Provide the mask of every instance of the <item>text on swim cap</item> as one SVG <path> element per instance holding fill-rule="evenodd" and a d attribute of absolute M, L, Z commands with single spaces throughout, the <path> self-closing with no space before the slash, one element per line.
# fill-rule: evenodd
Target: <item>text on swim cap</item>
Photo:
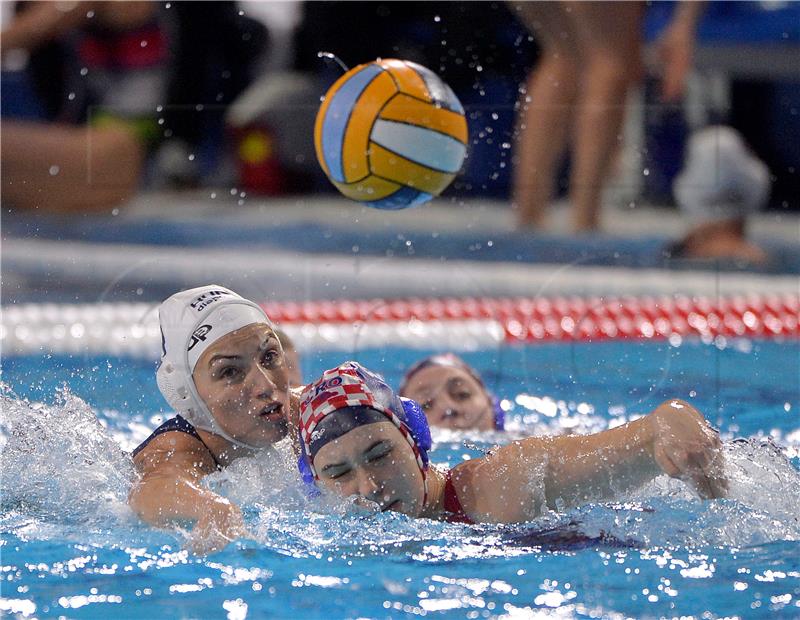
<path fill-rule="evenodd" d="M 199 312 L 215 301 L 226 295 L 232 295 L 229 292 L 221 290 L 211 290 L 200 295 L 191 302 L 190 306 L 194 309 Z"/>
<path fill-rule="evenodd" d="M 305 407 L 321 393 L 329 388 L 338 386 L 342 384 L 342 378 L 337 376 L 332 378 L 320 381 L 313 386 L 313 392 L 305 398 L 301 404 L 301 407 Z"/>
<path fill-rule="evenodd" d="M 209 332 L 213 329 L 211 325 L 206 324 L 201 326 L 196 330 L 192 334 L 187 351 L 191 351 L 200 341 L 205 341 Z"/>

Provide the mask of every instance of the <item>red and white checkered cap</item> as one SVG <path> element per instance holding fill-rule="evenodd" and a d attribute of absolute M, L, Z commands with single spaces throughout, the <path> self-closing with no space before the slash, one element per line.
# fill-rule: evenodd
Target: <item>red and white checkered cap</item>
<path fill-rule="evenodd" d="M 369 407 L 382 413 L 395 425 L 412 448 L 423 477 L 425 496 L 423 501 L 427 503 L 427 470 L 418 446 L 407 424 L 400 416 L 404 416 L 402 403 L 397 395 L 381 377 L 353 361 L 349 361 L 325 372 L 318 380 L 306 386 L 301 395 L 299 432 L 305 455 L 315 479 L 319 479 L 314 467 L 310 447 L 315 429 L 325 417 L 341 409 L 349 407 Z"/>

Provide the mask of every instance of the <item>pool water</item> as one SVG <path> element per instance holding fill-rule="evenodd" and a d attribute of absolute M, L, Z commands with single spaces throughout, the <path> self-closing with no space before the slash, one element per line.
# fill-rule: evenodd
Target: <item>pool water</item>
<path fill-rule="evenodd" d="M 673 396 L 689 400 L 719 426 L 726 441 L 730 498 L 703 502 L 679 481 L 661 478 L 632 495 L 516 526 L 470 526 L 409 519 L 395 514 L 364 514 L 343 503 L 307 499 L 298 486 L 289 448 L 282 446 L 276 455 L 241 460 L 207 482 L 243 505 L 253 536 L 205 558 L 184 551 L 185 532 L 156 530 L 140 524 L 124 504 L 134 474 L 126 450 L 130 450 L 169 413 L 155 386 L 153 361 L 77 356 L 16 357 L 3 360 L 1 565 L 2 610 L 12 617 L 309 618 L 433 616 L 453 618 L 694 616 L 798 617 L 800 603 L 800 343 L 756 341 L 706 343 L 687 341 L 580 343 L 506 347 L 464 355 L 483 373 L 508 410 L 509 431 L 484 435 L 436 432 L 432 462 L 453 464 L 478 454 L 497 442 L 534 433 L 592 432 L 622 423 Z M 306 378 L 352 357 L 399 383 L 402 369 L 427 352 L 391 349 L 307 355 L 303 361 Z"/>

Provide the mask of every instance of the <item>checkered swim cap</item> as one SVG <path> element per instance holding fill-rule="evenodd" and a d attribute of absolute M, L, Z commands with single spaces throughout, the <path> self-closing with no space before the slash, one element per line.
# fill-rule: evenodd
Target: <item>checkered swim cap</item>
<path fill-rule="evenodd" d="M 325 372 L 318 380 L 308 385 L 301 394 L 299 431 L 303 455 L 301 459 L 307 466 L 314 481 L 319 479 L 313 464 L 311 445 L 315 438 L 315 430 L 326 417 L 340 410 L 353 407 L 368 407 L 381 413 L 394 424 L 411 447 L 423 477 L 425 495 L 424 502 L 427 502 L 427 452 L 431 444 L 430 434 L 424 415 L 417 404 L 407 399 L 401 399 L 381 377 L 353 361 L 349 361 Z"/>

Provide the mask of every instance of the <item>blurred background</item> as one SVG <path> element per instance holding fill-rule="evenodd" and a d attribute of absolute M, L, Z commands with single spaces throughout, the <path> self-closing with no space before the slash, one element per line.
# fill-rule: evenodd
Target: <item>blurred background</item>
<path fill-rule="evenodd" d="M 552 171 L 522 167 L 521 136 L 540 99 L 529 92 L 553 50 L 547 40 L 567 36 L 536 13 L 535 3 L 473 2 L 2 2 L 2 192 L 4 249 L 4 296 L 20 300 L 54 294 L 80 275 L 67 270 L 62 257 L 88 254 L 89 244 L 247 246 L 303 253 L 338 252 L 376 257 L 464 258 L 528 264 L 573 263 L 644 267 L 742 269 L 765 273 L 800 273 L 798 214 L 800 197 L 800 2 L 703 2 L 682 45 L 685 67 L 676 69 L 681 85 L 664 95 L 669 72 L 662 44 L 688 3 L 578 3 L 600 12 L 586 19 L 611 20 L 634 7 L 634 64 L 613 59 L 629 52 L 611 35 L 590 54 L 610 56 L 607 105 L 613 115 L 591 197 L 581 198 L 595 214 L 582 224 L 567 214 L 581 176 L 580 138 L 563 154 L 552 146 Z M 453 88 L 467 111 L 471 144 L 463 172 L 433 205 L 403 213 L 371 213 L 340 198 L 319 167 L 313 149 L 313 123 L 322 95 L 343 72 L 342 65 L 320 52 L 333 53 L 347 68 L 382 56 L 412 60 L 433 69 Z M 759 190 L 749 199 L 738 167 L 693 166 L 698 178 L 731 176 L 710 197 L 675 193 L 681 169 L 688 169 L 690 136 L 707 127 L 725 127 L 755 175 L 744 183 Z M 115 266 L 119 278 L 108 293 L 122 297 L 159 295 L 196 274 L 156 286 L 157 276 L 138 268 L 139 280 Z M 526 218 L 524 176 L 554 177 L 543 202 L 556 204 L 549 219 Z M 734 202 L 732 242 L 724 236 L 721 249 L 704 247 L 709 211 Z M 297 279 L 284 292 L 273 286 L 268 293 L 286 298 L 322 295 L 317 290 L 298 293 Z M 450 234 L 445 244 L 419 234 L 438 230 Z M 72 241 L 60 250 L 31 241 Z M 349 227 L 350 236 L 329 231 L 335 226 Z M 577 96 L 594 87 L 577 81 Z M 703 217 L 696 217 L 703 200 L 709 203 Z M 327 288 L 329 296 L 350 295 Z"/>

